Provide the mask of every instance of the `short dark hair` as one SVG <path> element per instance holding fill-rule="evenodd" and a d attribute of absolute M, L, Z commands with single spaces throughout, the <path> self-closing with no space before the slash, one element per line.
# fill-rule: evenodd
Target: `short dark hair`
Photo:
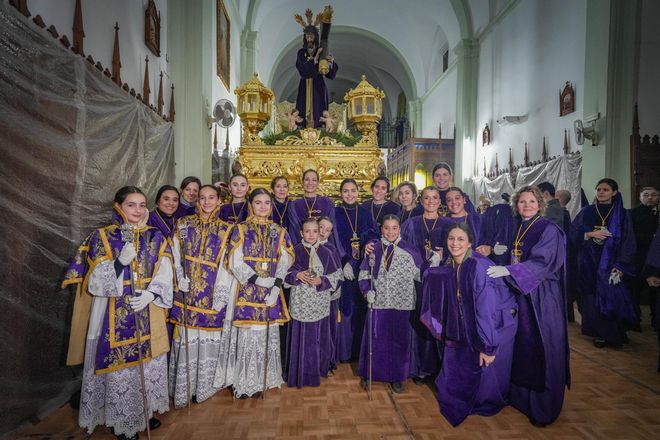
<path fill-rule="evenodd" d="M 555 186 L 550 183 L 546 181 L 539 183 L 537 186 L 541 193 L 542 193 L 547 191 L 550 195 L 550 196 L 554 198 L 555 196 Z"/>
<path fill-rule="evenodd" d="M 432 171 L 431 176 L 434 176 L 435 172 L 440 169 L 446 169 L 449 173 L 449 174 L 453 176 L 453 171 L 451 167 L 448 163 L 444 162 L 440 162 L 433 167 Z"/>
<path fill-rule="evenodd" d="M 340 194 L 345 185 L 351 183 L 355 185 L 359 192 L 359 186 L 354 178 L 346 178 L 341 181 L 339 188 Z"/>
<path fill-rule="evenodd" d="M 122 204 L 124 202 L 128 195 L 133 194 L 140 194 L 146 197 L 141 189 L 136 186 L 124 186 L 117 191 L 114 198 L 114 202 L 118 204 Z"/>
<path fill-rule="evenodd" d="M 384 223 L 389 220 L 395 220 L 399 225 L 401 222 L 401 221 L 398 215 L 392 214 L 387 214 L 382 218 L 381 225 L 381 229 L 384 224 Z"/>
<path fill-rule="evenodd" d="M 466 198 L 466 194 L 461 190 L 461 188 L 454 186 L 452 186 L 448 188 L 445 194 L 446 194 L 452 191 L 460 193 L 463 198 Z"/>
<path fill-rule="evenodd" d="M 372 181 L 370 188 L 373 190 L 373 189 L 375 185 L 378 181 L 384 181 L 386 184 L 387 188 L 387 192 L 391 191 L 390 190 L 390 183 L 389 179 L 385 176 L 378 176 L 377 178 Z"/>
<path fill-rule="evenodd" d="M 613 191 L 618 191 L 619 187 L 618 188 L 618 183 L 614 180 L 610 178 L 602 178 L 604 179 L 600 179 L 597 184 L 596 187 L 602 183 L 605 183 L 611 187 Z"/>
<path fill-rule="evenodd" d="M 271 195 L 266 189 L 262 188 L 258 188 L 250 192 L 248 199 L 249 203 L 252 203 L 256 197 L 257 196 L 263 194 L 267 195 L 272 201 L 272 197 Z"/>
<path fill-rule="evenodd" d="M 175 191 L 180 198 L 180 193 L 178 189 L 175 187 L 171 185 L 167 184 L 160 187 L 157 192 L 156 199 L 156 204 L 158 204 L 162 196 L 165 191 Z"/>
<path fill-rule="evenodd" d="M 452 225 L 451 225 L 447 231 L 446 235 L 447 239 L 449 234 L 452 230 L 457 229 L 461 230 L 466 233 L 471 244 L 475 242 L 474 234 L 470 226 L 470 225 L 465 222 L 457 222 Z"/>
<path fill-rule="evenodd" d="M 304 181 L 304 179 L 307 174 L 307 173 L 312 172 L 316 175 L 318 181 L 320 182 L 320 177 L 318 172 L 314 169 L 311 169 L 311 168 L 304 171 L 301 178 L 301 181 Z"/>
<path fill-rule="evenodd" d="M 432 185 L 430 186 L 428 186 L 421 190 L 420 197 L 423 197 L 425 192 L 428 191 L 433 191 L 437 192 L 440 197 L 440 192 L 438 188 Z"/>
<path fill-rule="evenodd" d="M 200 179 L 194 176 L 188 176 L 183 179 L 181 183 L 180 188 L 182 190 L 186 188 L 190 183 L 197 183 L 198 187 L 201 189 L 202 184 Z"/>
<path fill-rule="evenodd" d="M 305 224 L 312 223 L 316 223 L 318 227 L 318 221 L 316 218 L 312 217 L 309 217 L 303 221 L 301 225 L 301 232 Z"/>
<path fill-rule="evenodd" d="M 204 184 L 206 185 L 201 186 L 199 191 L 201 195 L 201 193 L 202 189 L 207 188 L 212 188 L 215 192 L 218 197 L 220 197 L 220 189 L 214 185 L 208 184 Z"/>

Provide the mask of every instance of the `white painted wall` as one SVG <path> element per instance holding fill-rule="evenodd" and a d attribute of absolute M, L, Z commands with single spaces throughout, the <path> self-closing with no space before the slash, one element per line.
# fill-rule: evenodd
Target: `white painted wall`
<path fill-rule="evenodd" d="M 164 71 L 164 112 L 169 108 L 170 84 L 168 80 L 167 45 L 167 0 L 155 0 L 155 4 L 161 15 L 161 57 L 157 57 L 144 45 L 144 23 L 147 0 L 83 0 L 81 3 L 85 36 L 83 43 L 83 49 L 86 56 L 91 55 L 95 61 L 100 61 L 104 67 L 112 71 L 112 60 L 115 22 L 119 23 L 119 37 L 122 68 L 120 78 L 138 93 L 142 94 L 144 75 L 145 56 L 149 55 L 149 68 L 151 93 L 150 100 L 156 106 L 160 71 Z M 70 42 L 73 42 L 73 20 L 75 9 L 75 0 L 30 0 L 27 6 L 33 16 L 41 15 L 47 27 L 54 25 L 60 35 L 66 35 Z"/>
<path fill-rule="evenodd" d="M 660 76 L 660 34 L 657 29 L 657 23 L 660 16 L 660 2 L 656 0 L 642 0 L 641 35 L 639 61 L 638 108 L 641 134 L 660 134 L 660 88 L 657 83 Z"/>
<path fill-rule="evenodd" d="M 572 130 L 574 119 L 582 119 L 584 79 L 586 0 L 557 0 L 550 2 L 542 0 L 525 0 L 520 2 L 482 39 L 480 50 L 477 119 L 477 146 L 478 170 L 482 169 L 484 156 L 488 170 L 494 170 L 495 153 L 498 152 L 500 168 L 505 168 L 508 161 L 509 147 L 513 149 L 514 164 L 520 164 L 523 160 L 523 147 L 526 141 L 529 145 L 530 160 L 539 160 L 541 156 L 543 135 L 547 140 L 549 156 L 562 154 L 564 129 L 569 129 L 569 138 L 573 151 L 580 149 L 575 145 Z M 559 92 L 567 81 L 573 82 L 576 92 L 576 112 L 559 118 Z M 499 127 L 495 121 L 505 115 L 515 116 L 526 115 L 528 120 L 519 125 Z M 481 132 L 487 122 L 491 130 L 491 145 L 481 148 Z"/>
<path fill-rule="evenodd" d="M 457 76 L 456 63 L 450 65 L 447 71 L 442 75 L 434 86 L 430 89 L 429 93 L 422 98 L 422 132 L 415 135 L 434 138 L 438 137 L 440 123 L 442 126 L 442 138 L 453 138 L 453 133 L 456 120 L 456 106 Z"/>

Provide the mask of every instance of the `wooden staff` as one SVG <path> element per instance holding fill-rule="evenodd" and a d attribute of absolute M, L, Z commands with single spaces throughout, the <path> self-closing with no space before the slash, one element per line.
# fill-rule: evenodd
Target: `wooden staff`
<path fill-rule="evenodd" d="M 142 338 L 140 325 L 137 312 L 131 307 L 136 327 L 136 336 L 138 348 L 138 363 L 142 392 L 144 413 L 147 435 L 148 440 L 151 440 L 150 432 L 147 395 L 144 371 L 144 362 L 142 352 L 142 347 L 141 342 Z M 131 243 L 135 240 L 135 235 L 133 230 L 133 226 L 129 224 L 124 224 L 121 228 L 122 241 L 125 243 Z M 136 297 L 135 281 L 134 268 L 136 265 L 136 257 L 131 263 L 129 268 L 130 276 L 130 282 L 132 295 Z M 148 308 L 146 313 L 149 313 Z"/>
<path fill-rule="evenodd" d="M 368 392 L 369 400 L 373 400 L 372 393 L 372 381 L 373 345 L 373 304 L 368 302 L 369 312 L 369 333 L 368 337 L 369 351 L 369 375 Z M 375 293 L 373 279 L 373 271 L 375 264 L 375 256 L 373 252 L 369 256 L 370 278 L 370 290 Z"/>
<path fill-rule="evenodd" d="M 191 388 L 190 373 L 189 350 L 188 319 L 186 292 L 181 291 L 183 303 L 183 313 L 185 354 L 186 366 L 186 399 L 188 410 L 191 406 Z M 179 230 L 180 252 L 181 264 L 184 278 L 186 276 L 185 271 L 185 262 L 184 241 L 187 237 L 187 225 L 183 225 Z"/>

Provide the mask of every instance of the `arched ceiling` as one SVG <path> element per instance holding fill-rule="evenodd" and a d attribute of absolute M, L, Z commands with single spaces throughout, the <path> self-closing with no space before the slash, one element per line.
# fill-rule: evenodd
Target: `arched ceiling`
<path fill-rule="evenodd" d="M 270 85 L 277 95 L 288 98 L 297 90 L 297 73 L 295 69 L 295 53 L 301 45 L 302 29 L 292 18 L 295 13 L 303 15 L 306 8 L 311 8 L 315 15 L 330 3 L 334 9 L 333 26 L 330 36 L 330 47 L 340 67 L 338 77 L 329 84 L 330 93 L 335 92 L 335 101 L 340 101 L 345 91 L 357 84 L 361 74 L 366 74 L 371 83 L 384 89 L 390 98 L 394 98 L 402 89 L 410 101 L 423 95 L 441 74 L 441 51 L 449 48 L 450 60 L 454 57 L 453 49 L 464 38 L 472 38 L 473 30 L 471 8 L 480 7 L 488 9 L 490 0 L 411 0 L 381 0 L 377 1 L 359 0 L 277 0 L 234 0 L 246 28 L 258 32 L 258 49 L 255 67 L 261 78 L 272 81 Z"/>

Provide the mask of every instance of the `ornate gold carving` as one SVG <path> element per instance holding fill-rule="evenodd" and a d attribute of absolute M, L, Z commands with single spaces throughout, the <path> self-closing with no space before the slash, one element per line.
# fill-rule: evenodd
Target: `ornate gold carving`
<path fill-rule="evenodd" d="M 275 145 L 283 145 L 300 146 L 307 145 L 305 146 L 320 145 L 343 146 L 343 144 L 327 136 L 321 138 L 321 129 L 308 128 L 300 130 L 299 136 L 293 135 L 286 137 L 285 139 L 276 141 Z"/>

